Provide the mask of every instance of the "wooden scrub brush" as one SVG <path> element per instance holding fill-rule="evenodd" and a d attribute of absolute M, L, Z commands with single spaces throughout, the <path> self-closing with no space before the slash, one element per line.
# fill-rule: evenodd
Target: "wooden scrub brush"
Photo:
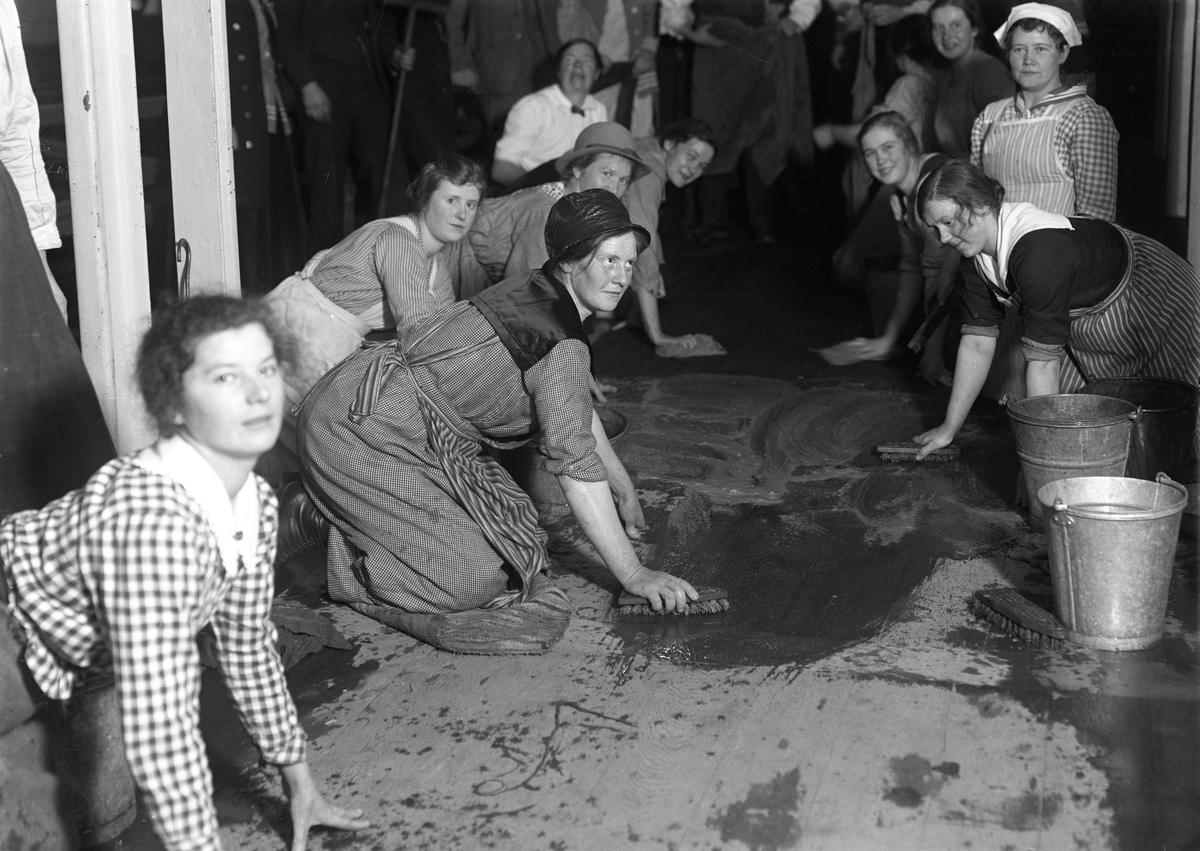
<path fill-rule="evenodd" d="M 875 448 L 882 461 L 891 462 L 915 462 L 917 453 L 923 448 L 914 442 L 890 442 L 880 444 Z M 960 448 L 956 445 L 952 444 L 935 450 L 920 461 L 944 462 L 954 461 L 960 455 Z"/>
<path fill-rule="evenodd" d="M 1032 646 L 1056 650 L 1062 648 L 1067 640 L 1066 630 L 1060 621 L 1051 613 L 1030 601 L 1012 588 L 976 591 L 969 603 L 971 614 Z"/>
<path fill-rule="evenodd" d="M 656 612 L 646 598 L 622 592 L 617 599 L 617 615 L 650 615 L 654 616 L 671 615 L 689 615 L 714 614 L 729 610 L 730 603 L 726 589 L 711 587 L 695 587 L 699 597 L 695 601 L 691 601 L 682 609 L 669 612 L 662 610 Z"/>

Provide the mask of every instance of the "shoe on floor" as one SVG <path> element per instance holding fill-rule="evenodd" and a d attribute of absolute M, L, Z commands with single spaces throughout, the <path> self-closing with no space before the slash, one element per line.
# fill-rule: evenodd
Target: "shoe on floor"
<path fill-rule="evenodd" d="M 330 523 L 319 511 L 299 481 L 292 481 L 284 485 L 279 492 L 279 525 L 276 564 L 284 564 L 301 552 L 313 547 L 325 545 L 328 541 Z"/>

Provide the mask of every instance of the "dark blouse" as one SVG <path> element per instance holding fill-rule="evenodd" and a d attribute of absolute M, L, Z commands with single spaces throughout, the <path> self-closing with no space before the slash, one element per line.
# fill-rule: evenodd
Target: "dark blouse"
<path fill-rule="evenodd" d="M 1009 256 L 1006 284 L 1015 301 L 1022 321 L 1022 338 L 1044 346 L 1062 347 L 1070 338 L 1070 311 L 1095 306 L 1113 292 L 1125 273 L 1128 257 L 1125 239 L 1116 226 L 1104 221 L 1084 218 L 1069 218 L 1074 230 L 1046 229 L 1032 231 L 1017 241 Z M 1001 295 L 983 276 L 974 259 L 963 267 L 965 283 L 963 321 L 966 326 L 984 328 L 999 326 L 1005 309 L 997 297 Z"/>

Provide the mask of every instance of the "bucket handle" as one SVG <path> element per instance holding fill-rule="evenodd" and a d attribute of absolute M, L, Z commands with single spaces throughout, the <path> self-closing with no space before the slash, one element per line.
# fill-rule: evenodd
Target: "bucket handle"
<path fill-rule="evenodd" d="M 1053 520 L 1061 525 L 1069 526 L 1073 524 L 1073 519 L 1070 513 L 1070 506 L 1063 502 L 1061 497 L 1056 497 L 1053 506 L 1054 513 Z"/>
<path fill-rule="evenodd" d="M 1056 600 L 1062 600 L 1059 604 L 1064 623 L 1073 629 L 1075 622 L 1075 597 L 1073 585 L 1073 571 L 1069 568 L 1072 564 L 1069 527 L 1075 522 L 1070 513 L 1069 506 L 1062 501 L 1061 497 L 1056 497 L 1053 505 L 1054 513 L 1052 520 L 1063 527 L 1062 538 L 1066 569 L 1059 571 L 1066 585 L 1061 596 L 1056 593 Z"/>
<path fill-rule="evenodd" d="M 1189 493 L 1186 487 L 1170 478 L 1168 474 L 1160 471 L 1156 475 L 1156 481 L 1158 484 L 1173 488 L 1181 494 L 1186 502 L 1189 498 Z"/>
<path fill-rule="evenodd" d="M 1143 413 L 1143 407 L 1139 405 L 1134 412 L 1128 415 L 1130 421 L 1135 423 L 1139 421 L 1142 417 Z"/>

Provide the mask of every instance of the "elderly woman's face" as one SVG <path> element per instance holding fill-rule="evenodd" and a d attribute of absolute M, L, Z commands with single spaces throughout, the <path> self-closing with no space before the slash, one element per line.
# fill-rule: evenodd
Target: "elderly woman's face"
<path fill-rule="evenodd" d="M 251 462 L 273 447 L 280 429 L 284 402 L 284 382 L 271 339 L 260 324 L 255 323 L 216 332 L 197 341 L 193 363 L 182 376 L 182 393 L 175 419 L 182 432 L 206 458 Z"/>
<path fill-rule="evenodd" d="M 632 162 L 625 157 L 609 153 L 601 153 L 585 168 L 573 171 L 575 191 L 600 188 L 607 190 L 619 198 L 623 196 L 631 179 L 633 168 Z"/>
<path fill-rule="evenodd" d="M 587 95 L 599 72 L 595 53 L 588 43 L 578 43 L 568 48 L 562 56 L 558 70 L 558 83 L 566 95 Z"/>
<path fill-rule="evenodd" d="M 1044 29 L 1027 32 L 1015 27 L 1011 32 L 1011 46 L 1008 53 L 1010 68 L 1014 78 L 1023 91 L 1039 93 L 1052 91 L 1060 85 L 1060 68 L 1069 53 L 1067 48 L 1058 49 L 1054 39 Z"/>
<path fill-rule="evenodd" d="M 638 255 L 636 235 L 629 232 L 603 241 L 592 255 L 581 268 L 574 270 L 569 277 L 571 287 L 580 303 L 591 313 L 614 310 L 631 282 L 633 267 Z"/>
<path fill-rule="evenodd" d="M 947 5 L 938 8 L 931 13 L 931 19 L 933 26 L 933 34 L 936 48 L 945 58 L 953 62 L 962 59 L 974 49 L 978 29 L 972 26 L 969 19 L 963 10 L 955 6 Z"/>
<path fill-rule="evenodd" d="M 861 150 L 868 169 L 872 176 L 883 184 L 891 186 L 902 184 L 913 168 L 917 159 L 891 127 L 881 126 L 872 129 L 863 135 L 861 142 Z"/>

